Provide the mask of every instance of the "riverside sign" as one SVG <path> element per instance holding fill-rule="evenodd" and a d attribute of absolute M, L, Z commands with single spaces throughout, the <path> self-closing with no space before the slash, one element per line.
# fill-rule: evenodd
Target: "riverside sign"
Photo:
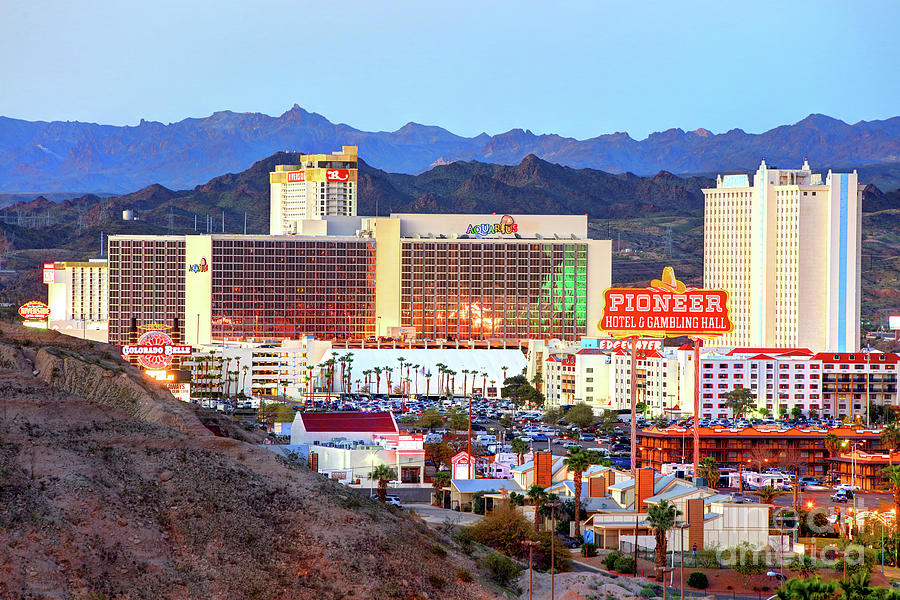
<path fill-rule="evenodd" d="M 604 307 L 598 328 L 616 337 L 663 337 L 684 335 L 705 338 L 715 337 L 731 332 L 734 327 L 729 317 L 728 292 L 724 290 L 692 288 L 677 280 L 671 267 L 665 267 L 661 280 L 653 280 L 648 288 L 610 288 L 604 291 Z"/>

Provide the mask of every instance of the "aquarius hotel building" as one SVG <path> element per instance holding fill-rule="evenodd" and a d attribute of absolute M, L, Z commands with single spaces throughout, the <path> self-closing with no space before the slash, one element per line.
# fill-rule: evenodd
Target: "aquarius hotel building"
<path fill-rule="evenodd" d="M 225 340 L 262 342 L 309 337 L 342 340 L 387 336 L 398 330 L 413 331 L 416 338 L 436 340 L 501 340 L 514 343 L 534 337 L 570 339 L 596 335 L 601 310 L 598 291 L 610 286 L 611 242 L 587 239 L 587 216 L 515 215 L 440 215 L 394 214 L 389 217 L 328 216 L 294 221 L 295 235 L 109 236 L 109 343 L 127 345 L 148 325 L 166 325 L 175 342 L 199 346 Z"/>

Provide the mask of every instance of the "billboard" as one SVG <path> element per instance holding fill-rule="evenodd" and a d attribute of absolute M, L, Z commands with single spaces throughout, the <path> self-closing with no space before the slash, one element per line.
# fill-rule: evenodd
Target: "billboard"
<path fill-rule="evenodd" d="M 42 270 L 42 282 L 45 284 L 49 284 L 54 283 L 55 279 L 55 263 L 43 263 Z"/>
<path fill-rule="evenodd" d="M 350 177 L 350 171 L 346 169 L 326 169 L 326 181 L 349 181 Z"/>
<path fill-rule="evenodd" d="M 139 363 L 147 369 L 164 369 L 172 363 L 174 356 L 186 356 L 191 354 L 191 346 L 175 345 L 170 335 L 162 331 L 147 331 L 138 340 L 136 345 L 127 345 L 122 347 L 122 353 L 124 357 L 137 356 Z"/>
<path fill-rule="evenodd" d="M 716 337 L 732 331 L 734 327 L 729 317 L 728 292 L 724 290 L 687 287 L 675 278 L 673 267 L 665 267 L 661 280 L 653 280 L 648 288 L 610 288 L 604 291 L 604 306 L 598 328 L 616 337 L 629 337 L 640 336 L 663 337 L 684 335 L 696 337 Z"/>
<path fill-rule="evenodd" d="M 301 182 L 305 181 L 305 171 L 296 171 L 292 172 L 289 172 L 287 176 L 287 182 Z"/>
<path fill-rule="evenodd" d="M 900 330 L 900 315 L 890 315 L 889 318 L 889 330 Z"/>
<path fill-rule="evenodd" d="M 45 303 L 37 301 L 31 301 L 26 303 L 19 308 L 18 312 L 25 320 L 38 320 L 45 319 L 50 315 L 51 311 L 49 307 Z"/>

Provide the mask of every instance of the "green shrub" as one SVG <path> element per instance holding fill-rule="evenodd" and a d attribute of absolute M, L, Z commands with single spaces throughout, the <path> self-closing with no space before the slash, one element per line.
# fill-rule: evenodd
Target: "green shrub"
<path fill-rule="evenodd" d="M 635 562 L 633 556 L 620 556 L 615 562 L 614 568 L 617 572 L 625 574 L 633 574 L 635 571 Z"/>
<path fill-rule="evenodd" d="M 460 567 L 456 569 L 456 576 L 458 581 L 465 583 L 469 583 L 473 581 L 473 577 L 470 571 L 464 568 Z"/>
<path fill-rule="evenodd" d="M 597 545 L 592 543 L 583 543 L 581 546 L 581 555 L 584 557 L 593 557 L 597 555 Z"/>
<path fill-rule="evenodd" d="M 482 559 L 481 566 L 488 572 L 488 576 L 495 582 L 502 586 L 506 586 L 517 577 L 521 570 L 519 566 L 509 558 L 496 552 L 491 552 Z"/>
<path fill-rule="evenodd" d="M 611 571 L 615 569 L 615 562 L 622 556 L 617 552 L 613 551 L 606 555 L 602 561 L 603 564 L 606 569 Z"/>
<path fill-rule="evenodd" d="M 429 574 L 428 579 L 430 584 L 436 589 L 442 589 L 446 584 L 446 579 L 438 575 L 433 574 Z"/>
<path fill-rule="evenodd" d="M 696 571 L 690 573 L 687 580 L 687 585 L 696 589 L 705 590 L 709 585 L 708 576 L 702 572 Z"/>
<path fill-rule="evenodd" d="M 643 587 L 640 592 L 640 596 L 644 598 L 651 598 L 659 596 L 659 595 L 653 587 Z"/>

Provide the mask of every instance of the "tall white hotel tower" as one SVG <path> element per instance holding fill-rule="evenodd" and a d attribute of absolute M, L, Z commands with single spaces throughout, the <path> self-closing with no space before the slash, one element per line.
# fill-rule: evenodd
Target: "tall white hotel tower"
<path fill-rule="evenodd" d="M 856 173 L 828 173 L 823 184 L 821 175 L 812 173 L 806 160 L 800 170 L 769 167 L 763 160 L 751 183 L 748 175 L 718 175 L 715 189 L 705 189 L 704 254 L 704 286 L 729 290 L 731 315 L 736 330 L 717 341 L 717 345 L 751 347 L 806 347 L 814 351 L 852 352 L 859 349 L 861 192 Z"/>

